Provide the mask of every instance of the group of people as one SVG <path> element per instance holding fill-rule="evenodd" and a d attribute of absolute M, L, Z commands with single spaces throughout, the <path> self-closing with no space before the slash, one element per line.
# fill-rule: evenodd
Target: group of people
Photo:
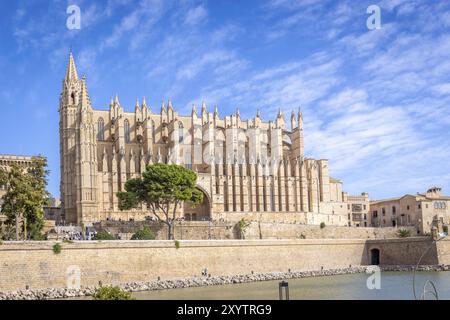
<path fill-rule="evenodd" d="M 57 227 L 56 230 L 59 239 L 74 241 L 89 240 L 93 240 L 94 237 L 96 233 L 95 230 L 89 230 L 89 228 L 86 228 L 84 239 L 83 238 L 83 233 L 80 227 Z"/>

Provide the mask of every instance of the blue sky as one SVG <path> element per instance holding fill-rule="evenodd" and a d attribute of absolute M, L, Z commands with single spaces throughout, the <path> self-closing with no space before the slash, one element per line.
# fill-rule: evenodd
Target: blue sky
<path fill-rule="evenodd" d="M 0 154 L 41 154 L 48 157 L 51 171 L 49 189 L 55 196 L 59 196 L 59 159 L 58 102 L 69 50 L 72 45 L 79 73 L 86 75 L 91 98 L 95 108 L 107 108 L 110 97 L 117 93 L 126 110 L 133 111 L 136 99 L 145 97 L 154 110 L 159 110 L 161 101 L 171 99 L 176 109 L 189 115 L 192 103 L 199 105 L 204 98 L 210 110 L 218 103 L 221 115 L 230 114 L 239 106 L 242 118 L 253 117 L 259 107 L 265 120 L 274 119 L 280 107 L 289 118 L 290 111 L 301 107 L 304 112 L 306 156 L 330 159 L 331 175 L 344 181 L 344 189 L 355 194 L 366 191 L 375 199 L 425 191 L 430 186 L 439 185 L 450 195 L 450 2 L 422 0 L 362 1 L 308 0 L 227 1 L 161 0 L 54 1 L 42 0 L 19 0 L 0 2 Z M 81 30 L 66 29 L 67 7 L 74 4 L 81 8 Z M 373 4 L 381 8 L 381 30 L 369 30 L 366 25 L 368 6 Z"/>

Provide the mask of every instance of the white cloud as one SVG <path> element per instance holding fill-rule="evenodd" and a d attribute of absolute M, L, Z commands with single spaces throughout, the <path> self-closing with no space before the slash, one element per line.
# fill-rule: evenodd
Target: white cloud
<path fill-rule="evenodd" d="M 204 20 L 207 16 L 207 11 L 202 4 L 198 6 L 189 10 L 186 15 L 185 19 L 185 23 L 189 25 L 195 25 L 199 23 Z"/>
<path fill-rule="evenodd" d="M 439 94 L 444 95 L 450 95 L 450 83 L 441 83 L 443 84 L 439 84 L 432 87 L 433 90 Z"/>

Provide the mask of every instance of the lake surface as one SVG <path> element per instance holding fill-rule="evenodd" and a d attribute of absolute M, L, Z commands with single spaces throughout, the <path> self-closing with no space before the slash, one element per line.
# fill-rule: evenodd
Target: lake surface
<path fill-rule="evenodd" d="M 413 272 L 381 272 L 381 290 L 374 289 L 370 291 L 367 287 L 367 279 L 372 275 L 366 274 L 356 274 L 297 279 L 289 279 L 290 300 L 315 299 L 330 300 L 334 299 L 357 300 L 386 299 L 390 300 L 407 299 L 414 299 L 413 288 Z M 247 300 L 275 300 L 279 299 L 278 281 L 267 281 L 242 284 L 189 288 L 133 293 L 134 297 L 139 300 Z M 450 272 L 418 272 L 416 276 L 416 292 L 419 298 L 423 291 L 423 287 L 428 280 L 432 281 L 435 285 L 440 299 L 450 299 Z M 426 299 L 433 299 L 432 295 L 428 295 Z"/>

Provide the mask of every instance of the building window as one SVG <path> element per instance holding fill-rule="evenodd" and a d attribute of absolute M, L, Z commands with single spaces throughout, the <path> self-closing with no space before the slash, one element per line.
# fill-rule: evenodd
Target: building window
<path fill-rule="evenodd" d="M 363 209 L 366 210 L 367 209 L 366 205 L 363 205 Z"/>
<path fill-rule="evenodd" d="M 155 122 L 156 121 L 152 120 L 152 139 L 155 144 L 156 140 L 155 142 L 156 139 L 156 131 Z"/>
<path fill-rule="evenodd" d="M 98 133 L 97 135 L 98 141 L 104 141 L 104 122 L 103 118 L 100 118 L 98 121 L 98 127 L 97 129 Z"/>
<path fill-rule="evenodd" d="M 421 209 L 421 204 L 418 204 L 418 209 Z"/>
<path fill-rule="evenodd" d="M 130 125 L 128 120 L 126 119 L 124 122 L 125 139 L 125 143 L 129 143 L 130 141 Z"/>
<path fill-rule="evenodd" d="M 179 143 L 182 143 L 184 139 L 184 127 L 181 121 L 179 124 Z"/>
<path fill-rule="evenodd" d="M 435 202 L 434 204 L 434 208 L 437 209 L 446 209 L 446 203 L 444 202 Z"/>
<path fill-rule="evenodd" d="M 392 208 L 392 213 L 395 214 L 396 214 L 396 208 L 394 205 Z"/>
<path fill-rule="evenodd" d="M 373 218 L 377 218 L 378 217 L 378 213 L 375 209 L 375 211 L 373 211 Z"/>
<path fill-rule="evenodd" d="M 407 206 L 407 210 L 410 210 L 410 206 L 408 204 Z"/>
<path fill-rule="evenodd" d="M 385 208 L 382 208 L 382 215 L 385 216 L 386 210 L 385 212 Z"/>

